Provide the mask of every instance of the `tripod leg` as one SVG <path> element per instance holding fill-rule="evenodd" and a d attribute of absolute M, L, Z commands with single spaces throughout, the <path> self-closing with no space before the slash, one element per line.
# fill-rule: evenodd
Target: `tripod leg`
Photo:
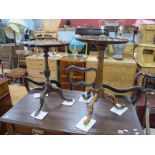
<path fill-rule="evenodd" d="M 47 90 L 46 89 L 43 93 L 42 95 L 41 93 L 40 100 L 40 105 L 39 109 L 35 112 L 34 116 L 40 115 L 39 114 L 43 106 L 44 102 L 45 95 L 47 94 Z"/>
<path fill-rule="evenodd" d="M 112 94 L 107 94 L 106 92 L 105 97 L 110 97 L 112 100 L 113 107 L 114 106 L 118 109 L 123 109 L 124 107 L 125 106 L 120 104 L 119 105 L 118 100 L 116 96 Z"/>
<path fill-rule="evenodd" d="M 94 108 L 94 105 L 97 99 L 97 95 L 96 93 L 94 97 L 88 106 L 88 115 L 86 120 L 84 120 L 84 124 L 87 125 L 90 121 L 92 117 Z"/>
<path fill-rule="evenodd" d="M 68 102 L 72 102 L 74 100 L 64 97 L 64 96 L 61 89 L 60 88 L 56 88 L 56 92 L 59 94 L 62 99 L 67 101 Z"/>

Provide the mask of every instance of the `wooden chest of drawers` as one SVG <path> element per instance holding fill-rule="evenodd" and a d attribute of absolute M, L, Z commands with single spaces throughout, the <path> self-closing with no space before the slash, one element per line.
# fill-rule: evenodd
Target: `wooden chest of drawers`
<path fill-rule="evenodd" d="M 155 74 L 155 44 L 138 44 L 140 45 L 136 48 L 135 53 L 136 53 L 136 57 L 135 59 L 138 65 L 138 71 L 141 71 L 148 74 L 150 73 L 151 74 Z"/>
<path fill-rule="evenodd" d="M 155 42 L 155 25 L 142 25 L 140 32 L 140 39 L 141 43 L 152 44 Z"/>
<path fill-rule="evenodd" d="M 67 78 L 66 71 L 67 67 L 72 66 L 70 65 L 74 65 L 80 67 L 85 67 L 85 61 L 81 60 L 68 59 L 62 58 L 60 61 L 60 77 L 61 87 L 64 89 L 76 90 L 80 90 L 83 91 L 84 89 L 84 87 L 78 86 L 80 87 L 75 87 L 70 85 Z M 75 72 L 74 71 L 71 75 L 72 80 L 75 80 L 76 82 L 80 81 L 84 81 L 84 73 Z"/>
<path fill-rule="evenodd" d="M 12 104 L 9 90 L 8 85 L 8 80 L 4 79 L 0 79 L 0 117 L 9 110 L 12 106 Z M 0 134 L 5 134 L 6 130 L 6 128 L 4 124 L 5 123 L 0 123 Z"/>
<path fill-rule="evenodd" d="M 29 77 L 36 81 L 41 82 L 45 81 L 44 70 L 44 65 L 45 65 L 44 61 L 44 57 L 42 56 L 29 56 L 28 58 L 27 56 L 26 62 L 28 74 Z M 57 70 L 57 59 L 51 58 L 49 58 L 48 63 L 49 63 L 50 73 L 50 79 L 52 80 L 56 80 L 58 79 Z M 31 85 L 31 87 L 35 87 L 35 85 Z"/>
<path fill-rule="evenodd" d="M 136 63 L 133 59 L 129 58 L 123 58 L 125 59 L 121 61 L 115 60 L 111 57 L 108 57 L 110 58 L 104 60 L 103 78 L 104 83 L 106 83 L 114 87 L 119 88 L 127 88 L 133 86 L 134 78 L 136 73 L 136 69 L 137 67 Z M 97 58 L 94 56 L 89 56 L 87 59 L 86 63 L 86 67 L 90 67 L 97 68 Z M 94 80 L 95 76 L 95 74 L 91 72 L 90 73 L 88 72 L 85 77 L 86 82 L 90 82 Z M 88 89 L 87 87 L 86 90 Z"/>

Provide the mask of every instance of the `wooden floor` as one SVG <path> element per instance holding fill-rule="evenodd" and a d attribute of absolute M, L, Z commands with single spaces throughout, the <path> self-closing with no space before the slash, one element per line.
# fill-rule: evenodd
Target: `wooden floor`
<path fill-rule="evenodd" d="M 13 84 L 9 85 L 9 87 L 11 97 L 13 106 L 14 105 L 24 97 L 27 93 L 26 89 L 24 88 L 26 87 L 16 84 Z"/>

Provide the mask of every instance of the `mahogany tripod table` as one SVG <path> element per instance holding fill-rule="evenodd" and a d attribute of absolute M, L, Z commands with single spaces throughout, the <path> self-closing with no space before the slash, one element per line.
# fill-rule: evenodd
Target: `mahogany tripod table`
<path fill-rule="evenodd" d="M 53 39 L 51 40 L 39 40 L 25 41 L 22 43 L 26 46 L 33 47 L 38 47 L 43 48 L 44 57 L 45 61 L 45 64 L 44 73 L 46 80 L 45 79 L 44 89 L 41 93 L 40 100 L 40 105 L 39 109 L 35 112 L 35 116 L 37 116 L 40 112 L 43 106 L 44 100 L 44 99 L 46 95 L 47 94 L 51 92 L 57 92 L 60 96 L 63 99 L 69 102 L 72 102 L 72 99 L 65 98 L 62 92 L 62 89 L 59 87 L 54 87 L 50 84 L 53 83 L 54 83 L 58 86 L 60 86 L 59 82 L 56 80 L 51 80 L 49 79 L 50 75 L 49 64 L 48 66 L 48 61 L 49 53 L 48 55 L 49 49 L 49 48 L 54 47 L 60 47 L 64 46 L 64 47 L 69 45 L 69 43 L 68 42 L 64 42 L 56 40 L 57 39 Z"/>
<path fill-rule="evenodd" d="M 103 74 L 104 56 L 104 52 L 108 45 L 111 44 L 124 44 L 128 42 L 128 40 L 116 38 L 111 38 L 104 36 L 92 36 L 86 35 L 88 36 L 79 36 L 75 38 L 80 41 L 90 43 L 94 43 L 97 49 L 98 53 L 98 60 L 97 69 L 91 68 L 81 68 L 74 66 L 70 66 L 67 71 L 68 78 L 70 83 L 75 86 L 83 85 L 84 86 L 94 86 L 94 88 L 90 89 L 85 96 L 84 94 L 83 97 L 83 98 L 88 99 L 90 96 L 91 91 L 94 95 L 93 98 L 88 105 L 88 114 L 87 118 L 84 122 L 85 125 L 89 123 L 92 117 L 93 113 L 94 105 L 97 101 L 100 98 L 104 98 L 108 97 L 111 98 L 113 104 L 116 108 L 121 109 L 124 107 L 123 105 L 119 104 L 115 95 L 105 93 L 105 88 L 115 91 L 115 90 L 121 93 L 135 90 L 134 88 L 132 89 L 126 89 L 122 90 L 114 88 L 113 87 L 106 84 L 103 84 Z M 89 84 L 83 81 L 79 82 L 75 82 L 71 80 L 70 75 L 70 73 L 72 69 L 77 71 L 84 72 L 91 71 L 95 71 L 96 69 L 96 78 L 94 81 L 94 83 Z"/>

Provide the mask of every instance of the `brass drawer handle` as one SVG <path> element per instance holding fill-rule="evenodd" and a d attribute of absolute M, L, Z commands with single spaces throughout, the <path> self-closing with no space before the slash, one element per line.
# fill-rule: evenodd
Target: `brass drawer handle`
<path fill-rule="evenodd" d="M 36 129 L 32 129 L 32 134 L 36 134 L 43 135 L 44 133 L 44 131 L 42 130 Z"/>
<path fill-rule="evenodd" d="M 43 74 L 45 72 L 40 72 L 40 74 Z"/>

